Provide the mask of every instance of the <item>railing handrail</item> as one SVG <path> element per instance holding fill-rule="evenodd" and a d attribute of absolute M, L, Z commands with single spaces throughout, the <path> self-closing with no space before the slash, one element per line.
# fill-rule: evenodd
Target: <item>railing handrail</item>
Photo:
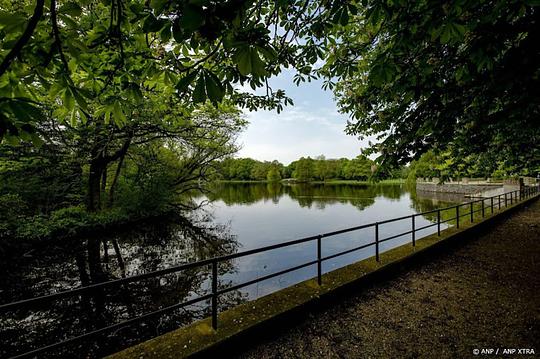
<path fill-rule="evenodd" d="M 482 219 L 485 214 L 485 201 L 490 199 L 491 214 L 494 214 L 494 200 L 497 199 L 498 208 L 501 209 L 501 196 L 504 196 L 505 207 L 508 207 L 508 194 L 512 204 L 519 192 L 519 199 L 528 198 L 540 192 L 540 185 L 533 186 L 471 201 L 433 210 L 385 220 L 302 238 L 296 239 L 222 256 L 215 257 L 195 262 L 185 263 L 158 270 L 104 282 L 96 283 L 74 289 L 21 300 L 9 303 L 0 304 L 0 312 L 12 311 L 35 304 L 73 296 L 99 289 L 133 282 L 208 265 L 212 265 L 212 293 L 164 308 L 105 327 L 53 344 L 18 355 L 17 358 L 31 356 L 74 341 L 80 339 L 99 334 L 111 329 L 144 319 L 148 316 L 158 314 L 170 308 L 179 308 L 212 298 L 212 326 L 217 329 L 217 297 L 222 294 L 312 265 L 317 264 L 317 278 L 320 285 L 322 275 L 321 262 L 372 246 L 376 246 L 375 260 L 379 261 L 379 244 L 392 239 L 406 235 L 411 234 L 414 247 L 417 232 L 437 225 L 437 232 L 440 237 L 440 225 L 456 219 L 456 225 L 459 229 L 459 219 L 464 216 L 471 215 L 471 223 L 475 213 L 482 211 Z M 217 265 L 222 262 L 268 251 L 313 241 L 317 240 L 317 259 L 309 262 L 284 269 L 256 279 L 218 290 L 217 285 Z M 375 241 L 324 257 L 321 253 L 321 239 L 371 227 L 375 227 Z M 385 224 L 411 218 L 412 230 L 407 231 L 384 238 L 379 239 L 379 226 Z M 415 217 L 424 216 L 432 213 L 437 213 L 437 222 L 417 228 L 415 226 Z M 451 218 L 441 221 L 441 212 L 456 209 L 456 217 Z M 470 205 L 470 211 L 465 213 L 459 213 L 460 207 Z M 473 204 L 482 201 L 482 209 L 473 210 Z"/>

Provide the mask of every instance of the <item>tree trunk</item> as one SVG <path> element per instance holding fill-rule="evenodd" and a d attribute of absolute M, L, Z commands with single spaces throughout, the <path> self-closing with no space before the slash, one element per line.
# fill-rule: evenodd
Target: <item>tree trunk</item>
<path fill-rule="evenodd" d="M 121 167 L 122 167 L 125 156 L 125 153 L 120 157 L 113 180 L 113 181 L 110 187 L 109 194 L 108 203 L 108 207 L 112 207 L 112 205 L 114 201 L 114 194 L 119 176 L 121 171 Z"/>
<path fill-rule="evenodd" d="M 107 185 L 107 166 L 105 166 L 102 173 L 101 186 L 101 192 L 104 193 L 105 193 Z"/>
<path fill-rule="evenodd" d="M 93 160 L 90 165 L 90 169 L 88 181 L 88 202 L 87 207 L 90 212 L 94 212 L 100 210 L 101 206 L 101 183 L 103 172 L 103 166 L 99 160 Z"/>

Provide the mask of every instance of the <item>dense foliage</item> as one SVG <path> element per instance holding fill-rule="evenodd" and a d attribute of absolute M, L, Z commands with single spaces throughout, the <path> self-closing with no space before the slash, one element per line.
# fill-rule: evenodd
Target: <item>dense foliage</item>
<path fill-rule="evenodd" d="M 540 119 L 540 2 L 532 0 L 387 1 L 383 0 L 366 0 L 361 2 L 358 14 L 338 30 L 338 38 L 322 72 L 337 82 L 336 91 L 341 109 L 353 116 L 347 128 L 349 133 L 363 136 L 376 135 L 378 140 L 371 150 L 380 154 L 385 165 L 405 163 L 430 149 L 452 153 L 452 157 L 459 159 L 480 153 L 484 153 L 503 161 L 518 172 L 540 171 Z"/>
<path fill-rule="evenodd" d="M 246 123 L 234 107 L 222 105 L 217 108 L 205 106 L 178 121 L 171 119 L 167 125 L 157 125 L 153 116 L 143 117 L 142 112 L 138 124 L 119 128 L 111 124 L 98 129 L 85 126 L 55 126 L 54 120 L 41 130 L 50 138 L 46 143 L 38 147 L 27 144 L 0 146 L 0 225 L 2 229 L 0 238 L 42 238 L 71 235 L 85 229 L 166 213 L 174 209 L 193 207 L 188 194 L 195 190 L 204 190 L 206 182 L 214 178 L 217 164 L 237 150 L 235 143 L 237 133 Z M 97 156 L 93 151 L 95 143 L 89 141 L 89 134 L 95 134 L 102 148 Z"/>
<path fill-rule="evenodd" d="M 341 21 L 348 11 L 341 1 L 312 1 L 229 0 L 225 1 L 203 0 L 86 0 L 82 1 L 62 0 L 19 1 L 1 0 L 0 7 L 0 140 L 5 136 L 13 142 L 20 138 L 37 140 L 39 132 L 34 126 L 43 120 L 48 103 L 58 104 L 54 119 L 72 122 L 113 122 L 121 127 L 134 119 L 134 106 L 145 101 L 149 93 L 161 95 L 163 104 L 192 108 L 208 99 L 215 104 L 225 97 L 233 100 L 236 104 L 250 108 L 280 108 L 290 102 L 282 90 L 269 88 L 266 79 L 279 73 L 284 66 L 298 69 L 298 81 L 312 78 L 311 67 L 324 54 L 315 35 Z M 242 85 L 253 88 L 266 87 L 266 95 L 259 96 L 242 90 Z"/>
<path fill-rule="evenodd" d="M 230 158 L 221 162 L 220 169 L 221 178 L 227 180 L 254 181 L 277 181 L 281 179 L 294 179 L 301 182 L 333 180 L 337 179 L 348 180 L 367 180 L 371 177 L 374 166 L 374 162 L 361 155 L 353 159 L 342 158 L 340 159 L 327 159 L 323 156 L 320 156 L 315 159 L 303 157 L 285 166 L 277 161 L 267 162 L 258 161 L 250 158 Z"/>
<path fill-rule="evenodd" d="M 535 175 L 526 169 L 509 166 L 506 161 L 485 153 L 474 154 L 461 158 L 456 158 L 452 156 L 451 152 L 436 152 L 432 150 L 426 152 L 418 159 L 411 162 L 404 172 L 403 177 L 412 180 L 419 178 L 439 178 L 440 181 L 445 181 L 451 179 L 459 179 L 464 177 L 473 178 L 486 178 L 499 179 L 521 175 Z"/>

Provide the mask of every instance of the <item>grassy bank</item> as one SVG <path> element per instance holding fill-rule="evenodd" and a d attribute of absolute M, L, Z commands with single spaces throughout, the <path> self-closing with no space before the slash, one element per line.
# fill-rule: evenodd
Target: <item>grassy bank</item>
<path fill-rule="evenodd" d="M 220 183 L 243 184 L 247 184 L 254 183 L 252 184 L 263 183 L 291 183 L 314 184 L 320 184 L 343 185 L 360 185 L 383 184 L 403 184 L 407 181 L 403 179 L 388 179 L 375 182 L 374 181 L 356 180 L 351 180 L 331 179 L 324 181 L 307 181 L 309 182 L 298 181 L 298 182 L 293 179 L 282 179 L 284 180 L 274 182 L 265 180 L 219 180 L 215 182 Z"/>
<path fill-rule="evenodd" d="M 344 185 L 363 185 L 384 184 L 402 184 L 406 182 L 405 180 L 401 179 L 388 179 L 375 182 L 373 181 L 348 180 L 343 180 L 335 179 L 337 180 L 317 181 L 313 181 L 308 183 L 315 184 L 321 184 Z"/>

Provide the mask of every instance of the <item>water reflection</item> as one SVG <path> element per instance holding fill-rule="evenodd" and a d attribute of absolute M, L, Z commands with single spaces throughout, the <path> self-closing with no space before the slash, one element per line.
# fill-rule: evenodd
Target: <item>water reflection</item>
<path fill-rule="evenodd" d="M 102 281 L 140 274 L 180 264 L 228 254 L 303 237 L 448 206 L 464 198 L 435 198 L 431 195 L 417 194 L 413 187 L 402 185 L 284 185 L 278 184 L 218 184 L 208 196 L 198 196 L 197 201 L 210 201 L 211 205 L 188 216 L 144 223 L 106 235 L 97 235 L 68 242 L 46 243 L 30 252 L 13 255 L 0 261 L 0 269 L 5 274 L 0 281 L 0 302 L 4 303 L 73 288 Z M 204 267 L 124 285 L 118 288 L 96 292 L 91 295 L 63 300 L 29 311 L 0 314 L 0 357 L 8 356 L 84 333 L 208 293 L 210 289 L 210 269 Z M 80 357 L 99 357 L 123 347 L 160 334 L 209 315 L 209 303 L 201 303 L 185 309 L 177 310 L 133 326 L 120 329 L 108 335 L 79 343 L 51 356 Z M 315 241 L 219 263 L 219 288 L 229 287 L 314 260 L 316 256 Z M 220 298 L 220 310 L 291 285 L 315 276 L 316 268 L 312 266 L 228 293 Z M 374 241 L 373 227 L 323 239 L 323 257 Z M 370 247 L 322 263 L 326 272 L 374 255 L 374 247 Z M 410 230 L 410 221 L 398 221 L 380 227 L 381 239 Z M 410 235 L 396 238 L 381 244 L 381 251 L 409 242 Z M 417 228 L 434 222 L 435 216 L 417 216 Z M 432 227 L 417 235 L 433 233 L 437 229 Z"/>
<path fill-rule="evenodd" d="M 5 274 L 0 293 L 2 303 L 78 287 L 84 285 L 148 272 L 187 262 L 195 261 L 236 252 L 239 244 L 227 225 L 214 224 L 208 216 L 192 214 L 190 218 L 176 218 L 172 220 L 139 224 L 134 228 L 108 236 L 47 245 L 12 260 L 8 258 L 2 261 L 2 269 Z M 160 277 L 122 285 L 121 287 L 95 291 L 89 295 L 79 296 L 45 304 L 40 308 L 0 314 L 0 357 L 8 356 L 69 338 L 199 296 L 209 293 L 209 268 L 202 267 Z M 120 329 L 106 335 L 69 346 L 59 352 L 51 352 L 50 357 L 99 357 L 130 344 L 158 335 L 208 315 L 208 303 L 202 302 L 187 308 L 173 311 L 136 325 Z M 226 307 L 245 301 L 247 295 L 234 291 L 221 298 L 222 307 Z M 220 274 L 236 272 L 230 264 L 220 266 Z"/>
<path fill-rule="evenodd" d="M 355 185 L 259 184 L 223 183 L 215 188 L 213 193 L 207 197 L 213 202 L 216 221 L 230 223 L 243 249 L 250 249 L 337 230 L 445 207 L 463 201 L 464 197 L 441 198 L 417 195 L 414 185 L 396 184 Z M 316 258 L 316 242 L 310 242 L 266 252 L 235 260 L 234 265 L 239 271 L 225 275 L 233 284 L 247 282 L 288 268 L 312 261 Z M 243 288 L 242 292 L 252 299 L 316 276 L 316 266 L 310 266 L 299 270 Z M 374 227 L 323 239 L 322 246 L 323 257 L 354 248 L 374 241 Z M 375 247 L 367 248 L 323 262 L 323 273 L 375 255 Z M 411 230 L 411 218 L 379 226 L 380 238 L 387 238 Z M 381 243 L 381 252 L 412 241 L 411 235 L 407 234 Z M 432 224 L 437 219 L 436 214 L 415 217 L 416 229 Z M 437 228 L 434 226 L 418 231 L 417 238 L 436 232 Z M 444 230 L 450 223 L 441 225 Z"/>
<path fill-rule="evenodd" d="M 364 184 L 300 184 L 262 183 L 220 183 L 215 185 L 208 197 L 211 200 L 219 200 L 228 205 L 242 204 L 247 205 L 262 201 L 271 201 L 276 205 L 282 197 L 286 196 L 298 203 L 300 207 L 306 207 L 310 208 L 314 205 L 322 209 L 329 205 L 340 203 L 349 203 L 361 210 L 373 204 L 376 196 L 382 196 L 389 199 L 399 199 L 404 191 L 413 190 L 414 186 L 403 184 L 399 185 L 373 184 L 368 185 Z"/>

